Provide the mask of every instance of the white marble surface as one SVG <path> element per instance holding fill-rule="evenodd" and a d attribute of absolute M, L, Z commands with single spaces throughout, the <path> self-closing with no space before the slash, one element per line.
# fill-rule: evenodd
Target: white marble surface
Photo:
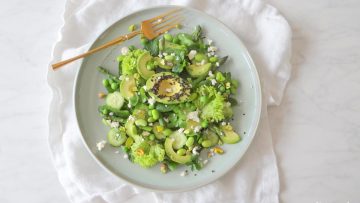
<path fill-rule="evenodd" d="M 360 1 L 346 1 L 324 0 L 313 1 L 281 0 L 270 0 L 270 3 L 279 8 L 289 21 L 294 31 L 293 44 L 293 60 L 294 70 L 282 104 L 269 110 L 271 120 L 275 149 L 278 159 L 281 183 L 280 202 L 356 203 L 360 201 L 359 185 L 360 186 L 360 80 Z M 30 203 L 53 202 L 69 202 L 57 179 L 50 157 L 47 144 L 47 119 L 48 107 L 51 94 L 46 85 L 46 69 L 52 45 L 56 39 L 61 23 L 64 1 L 58 0 L 53 1 L 43 0 L 30 1 L 22 0 L 4 1 L 0 1 L 0 57 L 1 61 L 0 76 L 0 138 L 0 202 L 26 202 Z M 138 196 L 133 202 L 142 198 Z"/>

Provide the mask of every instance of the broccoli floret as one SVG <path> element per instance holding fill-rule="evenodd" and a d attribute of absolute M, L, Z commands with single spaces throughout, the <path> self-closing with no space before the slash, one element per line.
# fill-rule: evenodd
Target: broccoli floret
<path fill-rule="evenodd" d="M 164 160 L 165 152 L 162 145 L 159 144 L 151 145 L 146 141 L 142 139 L 135 139 L 135 143 L 132 145 L 131 150 L 131 155 L 132 153 L 134 163 L 136 163 L 145 168 L 147 168 L 151 167 L 155 165 L 159 162 Z"/>
<path fill-rule="evenodd" d="M 224 98 L 221 94 L 217 93 L 216 93 L 212 100 L 204 106 L 201 110 L 201 112 L 200 117 L 205 120 L 212 122 L 217 122 L 222 120 L 225 118 L 224 111 Z"/>
<path fill-rule="evenodd" d="M 130 51 L 124 55 L 120 55 L 117 59 L 120 63 L 121 61 L 122 74 L 125 75 L 132 75 L 137 72 L 136 70 L 137 58 L 147 50 L 136 49 L 132 51 Z"/>

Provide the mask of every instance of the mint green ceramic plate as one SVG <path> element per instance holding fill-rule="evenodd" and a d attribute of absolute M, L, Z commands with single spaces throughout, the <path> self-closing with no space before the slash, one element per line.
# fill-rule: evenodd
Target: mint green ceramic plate
<path fill-rule="evenodd" d="M 118 177 L 137 186 L 157 191 L 181 191 L 190 190 L 207 184 L 219 178 L 230 170 L 242 157 L 253 139 L 259 121 L 261 109 L 261 91 L 257 71 L 246 48 L 236 35 L 226 26 L 211 16 L 191 8 L 184 8 L 184 15 L 186 19 L 182 32 L 191 32 L 195 25 L 200 25 L 204 28 L 207 37 L 213 40 L 218 48 L 220 57 L 227 55 L 231 58 L 222 68 L 232 73 L 233 77 L 240 81 L 240 88 L 237 99 L 242 102 L 235 108 L 235 116 L 233 124 L 236 130 L 243 138 L 241 142 L 233 145 L 224 145 L 225 154 L 213 157 L 201 171 L 191 172 L 185 177 L 180 176 L 181 172 L 188 168 L 183 167 L 164 175 L 159 170 L 158 166 L 148 169 L 144 169 L 123 158 L 123 151 L 119 154 L 114 152 L 120 150 L 107 145 L 100 153 L 96 148 L 96 143 L 102 140 L 106 140 L 107 128 L 102 124 L 101 119 L 97 111 L 98 106 L 104 102 L 97 98 L 98 92 L 104 91 L 102 84 L 103 75 L 97 73 L 96 66 L 101 65 L 117 73 L 117 65 L 116 58 L 120 53 L 121 47 L 132 45 L 140 47 L 139 38 L 135 38 L 115 47 L 90 56 L 84 59 L 78 73 L 75 85 L 74 102 L 79 128 L 86 146 L 97 162 L 114 175 L 114 179 Z M 136 12 L 120 20 L 111 26 L 97 38 L 91 47 L 96 47 L 120 35 L 128 32 L 128 25 L 137 24 L 143 20 L 156 16 L 175 6 L 162 6 Z"/>

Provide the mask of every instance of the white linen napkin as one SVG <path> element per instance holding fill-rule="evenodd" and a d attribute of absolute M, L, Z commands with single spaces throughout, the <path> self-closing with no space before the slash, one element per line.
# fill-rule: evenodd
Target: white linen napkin
<path fill-rule="evenodd" d="M 189 6 L 203 11 L 217 18 L 229 26 L 242 40 L 249 50 L 259 72 L 263 90 L 263 111 L 257 134 L 242 160 L 226 175 L 215 182 L 198 189 L 189 192 L 175 193 L 153 193 L 135 188 L 121 181 L 98 166 L 85 148 L 78 133 L 75 120 L 74 108 L 72 104 L 74 78 L 80 62 L 73 63 L 55 72 L 49 68 L 48 75 L 48 81 L 53 93 L 49 116 L 49 143 L 55 167 L 58 173 L 59 179 L 72 202 L 123 202 L 136 195 L 147 198 L 146 201 L 173 202 L 278 202 L 279 180 L 276 160 L 273 149 L 267 114 L 267 105 L 279 104 L 286 84 L 290 76 L 291 30 L 286 20 L 278 13 L 276 9 L 260 0 L 239 0 L 229 1 L 211 0 L 207 1 L 195 0 L 152 0 L 132 1 L 104 0 L 68 0 L 66 4 L 63 26 L 61 30 L 59 41 L 55 44 L 51 63 L 76 55 L 85 51 L 93 40 L 106 28 L 114 22 L 134 11 L 151 6 L 171 4 Z"/>

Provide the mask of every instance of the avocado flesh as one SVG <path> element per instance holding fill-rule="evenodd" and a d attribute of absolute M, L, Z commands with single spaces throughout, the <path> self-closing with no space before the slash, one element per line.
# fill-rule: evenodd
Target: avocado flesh
<path fill-rule="evenodd" d="M 136 82 L 134 77 L 132 76 L 127 75 L 126 74 L 125 79 L 122 80 L 120 86 L 120 92 L 123 97 L 128 100 L 133 96 L 134 96 L 137 89 L 136 86 Z"/>
<path fill-rule="evenodd" d="M 206 76 L 211 68 L 211 63 L 207 63 L 203 65 L 198 65 L 194 64 L 188 65 L 186 68 L 187 72 L 191 75 L 189 76 L 195 77 L 199 77 Z"/>
<path fill-rule="evenodd" d="M 145 79 L 147 79 L 152 76 L 151 75 L 155 74 L 155 72 L 147 69 L 147 64 L 150 60 L 151 62 L 152 57 L 149 52 L 144 52 L 137 60 L 137 70 L 141 77 Z"/>
<path fill-rule="evenodd" d="M 172 73 L 168 72 L 162 72 L 153 75 L 147 80 L 146 85 L 149 94 L 158 102 L 166 104 L 173 104 L 182 103 L 187 101 L 190 95 L 191 88 L 189 83 L 178 76 Z"/>
<path fill-rule="evenodd" d="M 203 133 L 203 137 L 205 140 L 209 140 L 211 142 L 211 146 L 209 147 L 216 146 L 214 145 L 218 144 L 219 138 L 216 134 L 215 132 L 208 130 L 207 130 Z"/>
<path fill-rule="evenodd" d="M 158 64 L 159 67 L 163 69 L 170 70 L 172 69 L 172 66 L 166 65 L 165 60 L 166 59 L 162 59 L 158 57 L 155 57 L 154 59 Z"/>
<path fill-rule="evenodd" d="M 223 136 L 220 136 L 220 138 L 224 143 L 229 144 L 233 144 L 239 142 L 241 139 L 241 137 L 235 132 L 231 129 L 230 129 L 225 126 L 221 126 L 221 129 L 224 134 Z"/>
<path fill-rule="evenodd" d="M 175 141 L 171 138 L 167 138 L 164 145 L 165 147 L 165 151 L 168 156 L 169 156 L 171 160 L 178 163 L 183 164 L 187 163 L 191 161 L 191 155 L 182 155 L 184 156 L 179 155 L 175 152 L 173 148 L 173 142 Z"/>

